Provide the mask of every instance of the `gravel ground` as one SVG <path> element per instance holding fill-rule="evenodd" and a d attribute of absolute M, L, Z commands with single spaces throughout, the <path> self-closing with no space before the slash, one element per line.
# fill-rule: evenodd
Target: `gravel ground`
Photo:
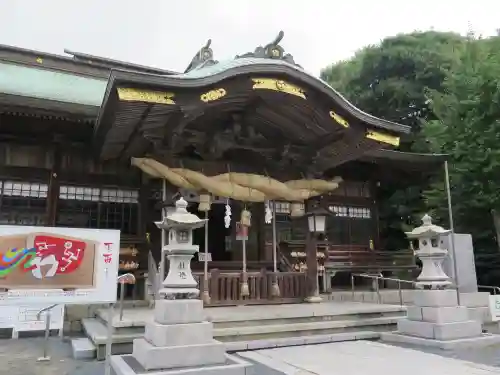
<path fill-rule="evenodd" d="M 63 341 L 59 338 L 51 337 L 50 340 L 49 355 L 52 359 L 47 362 L 37 362 L 37 359 L 43 355 L 43 338 L 24 338 L 16 340 L 8 339 L 0 340 L 0 358 L 1 374 L 12 375 L 104 375 L 104 362 L 75 360 L 71 356 L 71 347 L 69 341 Z M 255 375 L 281 375 L 283 374 L 259 364 L 254 364 L 253 370 Z"/>
<path fill-rule="evenodd" d="M 66 375 L 99 375 L 104 373 L 104 368 L 103 364 L 95 361 L 78 361 L 71 358 L 71 347 L 69 342 L 56 337 L 50 338 L 49 355 L 52 359 L 47 362 L 37 362 L 37 359 L 43 355 L 43 346 L 44 338 L 24 338 L 16 340 L 8 339 L 0 340 L 0 363 L 2 367 L 2 374 L 15 375 L 47 375 L 51 374 Z"/>

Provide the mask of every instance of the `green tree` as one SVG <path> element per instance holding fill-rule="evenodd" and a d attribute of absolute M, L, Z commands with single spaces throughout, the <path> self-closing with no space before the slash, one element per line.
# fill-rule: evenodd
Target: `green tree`
<path fill-rule="evenodd" d="M 320 77 L 341 93 L 357 107 L 372 115 L 411 126 L 414 131 L 412 135 L 403 141 L 400 150 L 407 151 L 427 152 L 429 147 L 426 141 L 419 133 L 421 123 L 435 118 L 429 105 L 428 90 L 442 91 L 444 81 L 450 68 L 456 64 L 464 48 L 466 39 L 458 34 L 429 31 L 401 35 L 384 39 L 379 45 L 369 46 L 361 50 L 350 60 L 337 63 L 323 70 Z M 408 245 L 402 230 L 421 224 L 419 220 L 425 210 L 424 203 L 421 197 L 423 189 L 428 186 L 423 181 L 421 186 L 403 188 L 399 186 L 381 186 L 378 197 L 381 235 L 386 240 L 385 249 L 398 249 Z"/>
<path fill-rule="evenodd" d="M 470 35 L 465 49 L 453 68 L 448 73 L 443 85 L 444 90 L 429 92 L 430 106 L 437 119 L 425 122 L 421 130 L 427 138 L 433 140 L 428 144 L 434 152 L 449 153 L 451 191 L 456 232 L 471 233 L 474 241 L 479 282 L 491 285 L 500 283 L 500 259 L 491 210 L 500 210 L 500 38 L 478 39 Z M 425 195 L 428 206 L 433 208 L 436 216 L 446 220 L 446 197 L 442 181 L 437 181 Z"/>
<path fill-rule="evenodd" d="M 350 60 L 337 63 L 321 71 L 321 78 L 348 98 L 354 105 L 372 115 L 404 124 L 418 130 L 422 119 L 432 118 L 426 93 L 428 89 L 440 90 L 447 71 L 455 62 L 463 49 L 465 38 L 457 34 L 430 31 L 399 35 L 384 39 L 379 45 L 367 47 L 360 51 Z"/>

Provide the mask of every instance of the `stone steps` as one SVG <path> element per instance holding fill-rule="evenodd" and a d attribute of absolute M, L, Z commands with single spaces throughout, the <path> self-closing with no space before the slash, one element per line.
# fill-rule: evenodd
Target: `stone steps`
<path fill-rule="evenodd" d="M 218 328 L 214 329 L 214 338 L 220 341 L 228 342 L 246 341 L 268 339 L 282 339 L 294 337 L 301 337 L 313 335 L 332 335 L 332 334 L 366 330 L 373 331 L 389 331 L 395 328 L 399 318 L 393 317 L 377 317 L 379 318 L 357 319 L 339 321 L 335 320 L 330 321 L 299 323 L 293 323 L 269 325 L 255 325 L 243 327 Z"/>
<path fill-rule="evenodd" d="M 325 343 L 360 340 L 379 340 L 381 333 L 380 331 L 361 331 L 355 330 L 350 332 L 344 332 L 329 334 L 312 334 L 304 336 L 295 336 L 278 338 L 256 339 L 233 341 L 225 341 L 217 338 L 224 343 L 228 353 L 250 350 L 267 349 L 279 347 Z M 105 337 L 95 336 L 96 344 L 89 338 L 82 338 L 72 339 L 71 344 L 74 359 L 84 359 L 97 358 L 99 360 L 105 360 Z M 142 335 L 135 335 L 119 334 L 113 335 L 112 354 L 127 354 L 132 352 L 132 339 L 142 337 Z M 92 322 L 87 322 L 87 327 L 92 325 Z"/>
<path fill-rule="evenodd" d="M 222 321 L 212 320 L 215 329 L 243 327 L 258 326 L 256 327 L 273 326 L 287 324 L 317 323 L 334 322 L 342 322 L 360 319 L 383 318 L 400 318 L 406 315 L 399 309 L 391 311 L 357 313 L 344 313 L 332 315 L 299 316 L 285 317 L 275 317 L 263 319 L 262 318 L 249 320 L 224 320 Z M 265 330 L 268 328 L 261 328 Z"/>
<path fill-rule="evenodd" d="M 214 321 L 214 338 L 227 344 L 229 350 L 245 350 L 245 348 L 266 348 L 290 345 L 300 345 L 306 343 L 314 343 L 374 338 L 379 338 L 379 332 L 394 331 L 398 319 L 404 316 L 404 311 L 395 310 L 393 311 L 373 312 L 346 314 L 337 314 L 308 317 L 283 317 L 267 319 L 224 321 Z M 144 336 L 144 322 L 136 322 L 128 326 L 122 324 L 114 329 L 112 340 L 113 344 L 112 349 L 112 354 L 131 354 L 133 340 Z M 83 319 L 82 324 L 85 333 L 95 347 L 97 359 L 103 360 L 105 356 L 105 348 L 107 337 L 107 330 L 106 323 L 100 317 Z"/>

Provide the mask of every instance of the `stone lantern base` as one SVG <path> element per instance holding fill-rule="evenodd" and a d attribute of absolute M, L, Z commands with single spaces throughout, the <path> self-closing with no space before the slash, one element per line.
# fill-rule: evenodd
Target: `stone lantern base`
<path fill-rule="evenodd" d="M 400 320 L 397 325 L 399 331 L 391 333 L 383 333 L 381 337 L 383 341 L 416 345 L 422 345 L 450 349 L 461 347 L 496 344 L 500 342 L 500 335 L 482 334 L 482 322 L 469 319 L 467 306 L 458 306 L 456 290 L 416 290 L 414 294 L 414 306 L 409 306 L 407 310 L 407 318 Z"/>
<path fill-rule="evenodd" d="M 137 374 L 160 375 L 196 375 L 200 374 L 243 375 L 249 364 L 226 353 L 224 344 L 213 339 L 213 323 L 204 320 L 203 309 L 203 301 L 196 299 L 183 299 L 179 300 L 157 300 L 155 305 L 153 322 L 146 323 L 144 338 L 134 340 L 132 355 L 111 356 L 111 365 L 115 375 L 132 375 Z"/>

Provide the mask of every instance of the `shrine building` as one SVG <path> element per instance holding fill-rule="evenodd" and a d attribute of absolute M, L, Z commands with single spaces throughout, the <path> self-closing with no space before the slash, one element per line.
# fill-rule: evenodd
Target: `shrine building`
<path fill-rule="evenodd" d="M 69 51 L 63 56 L 0 45 L 0 224 L 115 229 L 121 230 L 120 271 L 134 273 L 139 281 L 160 263 L 161 233 L 153 222 L 161 220 L 162 210 L 181 195 L 189 204 L 189 211 L 203 217 L 199 196 L 210 196 L 208 236 L 202 227 L 194 232 L 194 242 L 209 251 L 208 271 L 212 304 L 234 304 L 241 300 L 238 286 L 242 278 L 243 256 L 238 224 L 242 210 L 252 213 L 246 241 L 245 271 L 250 287 L 250 300 L 265 302 L 271 299 L 268 280 L 279 280 L 282 301 L 300 300 L 308 294 L 307 277 L 319 276 L 320 291 L 344 287 L 350 273 L 390 273 L 415 269 L 415 261 L 411 250 L 388 250 L 378 225 L 379 187 L 393 184 L 408 185 L 442 165 L 445 156 L 416 154 L 395 151 L 410 132 L 410 127 L 372 116 L 355 107 L 325 82 L 305 71 L 280 45 L 281 33 L 273 42 L 225 61 L 217 61 L 210 41 L 196 53 L 183 72 L 164 70 Z M 224 193 L 231 184 L 231 176 L 256 175 L 285 184 L 291 181 L 338 181 L 338 188 L 306 196 L 302 201 L 271 197 L 259 191 L 252 193 L 253 187 L 236 182 L 236 190 Z M 313 251 L 308 244 L 309 232 L 306 220 L 292 217 L 294 207 L 302 210 L 306 217 L 311 203 L 327 210 L 325 232 L 315 241 Z M 269 201 L 273 200 L 276 254 L 273 250 L 273 226 L 266 217 Z M 204 261 L 197 257 L 192 266 L 198 278 L 203 279 Z M 236 199 L 243 186 L 249 189 L 248 198 Z M 231 222 L 225 227 L 226 205 L 231 207 Z M 224 174 L 230 179 L 219 186 L 212 182 Z M 146 165 L 152 160 L 160 166 L 149 174 Z M 175 183 L 172 174 L 182 177 L 185 185 Z M 139 289 L 130 298 L 141 298 Z"/>

